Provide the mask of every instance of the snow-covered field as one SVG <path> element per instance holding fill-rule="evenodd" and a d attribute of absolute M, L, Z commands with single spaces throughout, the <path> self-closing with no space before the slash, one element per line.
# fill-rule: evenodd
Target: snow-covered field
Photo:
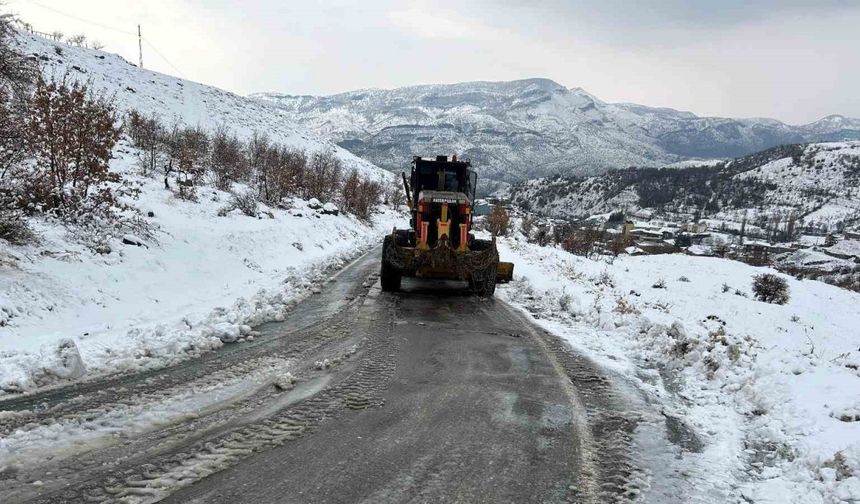
<path fill-rule="evenodd" d="M 770 270 L 724 259 L 673 255 L 620 257 L 613 261 L 591 261 L 551 247 L 543 248 L 515 238 L 501 239 L 500 256 L 516 263 L 514 284 L 498 291 L 500 296 L 531 315 L 546 329 L 566 338 L 572 346 L 606 367 L 626 377 L 673 416 L 685 419 L 704 443 L 701 452 L 676 454 L 672 457 L 683 457 L 684 479 L 697 494 L 696 502 L 718 502 L 799 503 L 860 503 L 860 294 L 815 281 L 799 281 L 787 276 L 791 299 L 783 306 L 756 301 L 751 291 L 752 276 Z M 647 469 L 658 475 L 664 464 L 657 463 Z M 644 495 L 660 503 L 658 489 Z"/>
<path fill-rule="evenodd" d="M 99 254 L 68 236 L 66 227 L 40 220 L 33 221 L 42 241 L 24 248 L 0 244 L 0 389 L 7 391 L 27 390 L 57 382 L 108 372 L 162 365 L 195 355 L 248 335 L 251 326 L 280 318 L 300 298 L 311 293 L 326 271 L 341 265 L 378 242 L 400 217 L 393 211 L 383 210 L 369 224 L 347 215 L 327 215 L 309 208 L 304 200 L 294 200 L 292 210 L 261 207 L 261 218 L 248 217 L 236 210 L 219 217 L 219 211 L 229 206 L 230 194 L 205 186 L 198 188 L 199 204 L 180 200 L 160 180 L 136 175 L 134 149 L 120 146 L 111 168 L 141 187 L 140 199 L 128 202 L 137 207 L 158 230 L 154 239 L 139 246 L 123 243 L 122 236 L 113 237 L 108 254 Z"/>

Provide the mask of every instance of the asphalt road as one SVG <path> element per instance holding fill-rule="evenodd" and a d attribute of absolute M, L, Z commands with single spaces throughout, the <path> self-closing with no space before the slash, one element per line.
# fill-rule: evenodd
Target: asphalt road
<path fill-rule="evenodd" d="M 259 359 L 286 355 L 300 382 L 290 390 L 268 385 L 249 397 L 190 419 L 113 445 L 96 447 L 73 460 L 58 460 L 39 467 L 0 476 L 3 502 L 194 502 L 198 503 L 483 502 L 623 502 L 638 496 L 630 437 L 637 423 L 608 375 L 554 337 L 537 328 L 501 301 L 471 297 L 460 285 L 404 280 L 403 291 L 392 295 L 378 290 L 376 254 L 369 254 L 339 274 L 319 294 L 298 305 L 290 320 L 261 327 L 262 335 L 252 343 L 230 345 L 203 358 L 142 375 L 121 376 L 0 403 L 0 409 L 25 411 L 29 422 L 51 422 L 60 414 L 67 418 L 110 409 L 114 404 L 139 402 L 163 389 L 231 370 L 236 375 L 251 371 Z M 37 489 L 26 483 L 36 478 L 42 483 Z"/>

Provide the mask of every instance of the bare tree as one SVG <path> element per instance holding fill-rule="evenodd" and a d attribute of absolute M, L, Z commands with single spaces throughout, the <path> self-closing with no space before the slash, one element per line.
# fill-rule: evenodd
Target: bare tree
<path fill-rule="evenodd" d="M 340 190 L 340 197 L 342 205 L 345 209 L 352 212 L 358 205 L 360 199 L 361 179 L 358 174 L 357 170 L 352 169 L 344 180 Z"/>
<path fill-rule="evenodd" d="M 508 213 L 505 208 L 499 205 L 495 205 L 490 213 L 487 217 L 487 227 L 492 234 L 496 236 L 505 236 L 508 234 L 510 223 L 510 218 Z"/>
<path fill-rule="evenodd" d="M 570 238 L 565 241 L 562 246 L 563 249 L 573 254 L 589 257 L 597 253 L 596 246 L 602 237 L 602 231 L 596 227 L 584 227 L 573 232 Z"/>
<path fill-rule="evenodd" d="M 305 192 L 305 196 L 318 198 L 323 201 L 328 201 L 332 200 L 342 181 L 343 171 L 342 161 L 330 150 L 316 152 L 311 156 L 310 165 L 306 175 Z"/>
<path fill-rule="evenodd" d="M 251 172 L 255 174 L 257 181 L 257 191 L 259 196 L 266 201 L 271 201 L 270 192 L 271 179 L 270 166 L 266 163 L 270 148 L 270 142 L 268 136 L 264 133 L 261 134 L 255 131 L 246 149 L 247 164 Z"/>
<path fill-rule="evenodd" d="M 32 112 L 26 124 L 26 140 L 36 161 L 36 167 L 27 182 L 34 202 L 47 209 L 54 209 L 64 212 L 77 209 L 82 201 L 89 197 L 91 188 L 116 179 L 109 171 L 109 163 L 113 147 L 119 139 L 120 131 L 116 126 L 116 113 L 112 100 L 92 93 L 87 85 L 76 81 L 69 85 L 65 79 L 46 81 L 39 78 L 34 92 Z M 100 190 L 96 193 L 108 204 L 112 203 L 109 191 Z"/>
<path fill-rule="evenodd" d="M 11 45 L 16 32 L 11 23 L 13 18 L 7 15 L 0 15 L 0 181 L 4 178 L 8 170 L 26 156 L 26 145 L 24 141 L 24 124 L 29 113 L 30 103 L 30 93 L 38 72 L 36 66 Z"/>
<path fill-rule="evenodd" d="M 394 208 L 398 208 L 404 204 L 406 196 L 405 195 L 405 190 L 399 179 L 395 179 L 394 181 L 386 184 L 383 190 L 383 194 L 384 202 L 390 205 Z"/>
<path fill-rule="evenodd" d="M 572 228 L 571 224 L 565 222 L 556 224 L 552 228 L 552 234 L 553 240 L 556 244 L 560 244 L 572 234 Z"/>
<path fill-rule="evenodd" d="M 542 224 L 537 226 L 535 232 L 532 234 L 533 242 L 537 244 L 542 247 L 547 245 L 551 241 L 551 236 L 548 225 Z"/>
<path fill-rule="evenodd" d="M 145 176 L 156 171 L 160 160 L 162 156 L 162 150 L 166 133 L 165 129 L 155 117 L 146 117 L 140 114 L 136 111 L 132 111 L 127 115 L 126 128 L 133 143 L 140 151 L 139 157 L 143 174 Z"/>
<path fill-rule="evenodd" d="M 104 44 L 99 41 L 95 40 L 94 39 L 91 43 L 91 48 L 97 50 L 101 50 L 104 48 Z"/>
<path fill-rule="evenodd" d="M 377 182 L 369 179 L 365 179 L 360 182 L 358 191 L 359 197 L 356 205 L 352 210 L 354 214 L 360 218 L 365 219 L 369 218 L 375 205 L 379 202 L 380 197 L 382 193 L 382 186 Z"/>
<path fill-rule="evenodd" d="M 626 248 L 632 245 L 632 240 L 629 236 L 625 236 L 621 233 L 617 233 L 607 244 L 607 248 L 612 255 L 616 257 L 626 250 Z"/>
<path fill-rule="evenodd" d="M 521 220 L 520 226 L 521 232 L 525 235 L 526 239 L 530 239 L 535 223 L 535 219 L 529 215 L 525 215 Z"/>
<path fill-rule="evenodd" d="M 229 134 L 225 128 L 221 127 L 217 129 L 211 140 L 210 167 L 214 175 L 216 187 L 223 190 L 228 190 L 232 183 L 248 179 L 248 167 L 246 159 L 243 153 L 243 144 L 233 135 Z"/>
<path fill-rule="evenodd" d="M 83 34 L 76 34 L 68 38 L 68 43 L 80 47 L 86 47 L 87 37 Z"/>

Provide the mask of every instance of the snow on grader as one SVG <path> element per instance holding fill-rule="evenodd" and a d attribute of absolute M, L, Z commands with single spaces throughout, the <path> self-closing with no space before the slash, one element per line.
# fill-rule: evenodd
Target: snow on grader
<path fill-rule="evenodd" d="M 476 239 L 472 233 L 473 207 L 477 177 L 469 161 L 460 161 L 456 157 L 438 156 L 434 159 L 424 159 L 416 155 L 413 159 L 409 180 L 402 174 L 403 181 L 411 214 L 409 229 L 394 229 L 391 235 L 384 237 L 381 270 L 381 286 L 384 291 L 399 291 L 402 276 L 467 281 L 473 293 L 484 298 L 493 296 L 497 282 L 508 282 L 512 279 L 513 263 L 500 262 L 495 237 L 490 240 Z"/>

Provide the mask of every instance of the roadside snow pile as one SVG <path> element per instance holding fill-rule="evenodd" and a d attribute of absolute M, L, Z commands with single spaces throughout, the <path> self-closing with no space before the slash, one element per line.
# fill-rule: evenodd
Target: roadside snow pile
<path fill-rule="evenodd" d="M 264 206 L 256 219 L 235 211 L 219 214 L 232 195 L 211 187 L 199 186 L 198 204 L 178 199 L 156 179 L 138 176 L 133 148 L 119 146 L 111 168 L 140 188 L 140 198 L 126 202 L 138 208 L 156 230 L 154 240 L 146 241 L 133 235 L 116 236 L 97 252 L 72 235 L 78 231 L 42 220 L 31 221 L 41 240 L 32 246 L 12 246 L 0 241 L 0 393 L 25 391 L 59 382 L 111 372 L 165 365 L 203 353 L 226 343 L 252 338 L 250 327 L 267 321 L 280 320 L 297 300 L 312 293 L 331 271 L 380 241 L 400 217 L 387 209 L 366 223 L 346 214 L 312 210 L 307 202 L 294 198 L 285 209 Z"/>
<path fill-rule="evenodd" d="M 606 262 L 589 260 L 552 248 L 543 248 L 513 239 L 500 240 L 500 255 L 516 263 L 516 276 L 511 288 L 498 290 L 500 296 L 533 316 L 539 324 L 561 336 L 610 370 L 616 370 L 685 418 L 704 441 L 702 453 L 683 453 L 687 481 L 710 502 L 717 495 L 754 503 L 813 503 L 860 502 L 860 422 L 857 418 L 860 377 L 860 294 L 815 281 L 800 281 L 774 271 L 724 259 L 678 255 L 622 257 Z M 784 306 L 755 301 L 751 288 L 754 275 L 771 271 L 787 280 L 791 297 Z"/>

